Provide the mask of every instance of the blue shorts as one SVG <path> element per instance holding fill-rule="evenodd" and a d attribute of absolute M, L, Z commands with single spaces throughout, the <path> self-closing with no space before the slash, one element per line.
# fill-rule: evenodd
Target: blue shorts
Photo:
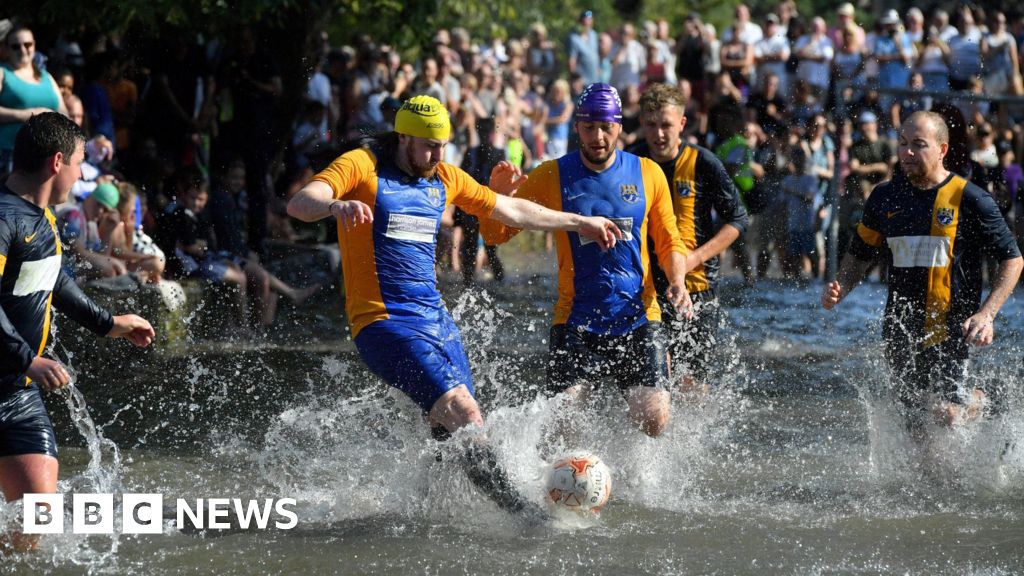
<path fill-rule="evenodd" d="M 227 273 L 229 266 L 233 263 L 239 265 L 240 267 L 244 266 L 244 261 L 228 253 L 222 252 L 215 252 L 207 255 L 200 264 L 195 274 L 209 281 L 216 282 L 222 282 Z"/>
<path fill-rule="evenodd" d="M 57 445 L 53 427 L 42 399 L 42 393 L 36 384 L 18 389 L 10 393 L 4 393 L 0 398 L 0 457 L 30 454 L 44 454 L 57 458 Z"/>
<path fill-rule="evenodd" d="M 474 393 L 468 359 L 461 342 L 460 333 L 448 313 L 442 310 L 439 314 L 436 322 L 423 321 L 421 325 L 415 325 L 407 321 L 387 320 L 376 321 L 362 329 L 355 338 L 355 343 L 362 358 L 372 372 L 408 396 L 428 413 L 438 399 L 450 390 L 460 385 L 465 385 L 470 393 Z"/>

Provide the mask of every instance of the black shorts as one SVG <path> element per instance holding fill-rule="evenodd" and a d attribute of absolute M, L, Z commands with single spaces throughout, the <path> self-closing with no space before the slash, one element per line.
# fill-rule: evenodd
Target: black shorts
<path fill-rule="evenodd" d="M 958 338 L 951 337 L 944 342 L 924 349 L 917 345 L 898 339 L 887 340 L 885 354 L 890 371 L 892 389 L 895 396 L 906 408 L 920 410 L 926 407 L 930 396 L 938 396 L 953 403 L 962 404 L 966 401 L 967 391 L 963 385 L 965 379 L 968 354 L 966 345 Z"/>
<path fill-rule="evenodd" d="M 53 427 L 43 402 L 41 392 L 35 384 L 29 387 L 17 389 L 11 393 L 4 393 L 0 398 L 0 457 L 29 454 L 44 454 L 57 458 L 57 445 Z"/>
<path fill-rule="evenodd" d="M 549 393 L 556 394 L 578 384 L 597 385 L 601 379 L 608 377 L 613 378 L 621 392 L 631 387 L 642 386 L 664 388 L 667 384 L 668 373 L 665 345 L 660 322 L 653 322 L 644 325 L 629 333 L 619 336 L 609 336 L 596 334 L 564 324 L 552 325 L 550 332 L 549 355 L 547 370 Z"/>
<path fill-rule="evenodd" d="M 709 383 L 710 369 L 717 341 L 717 333 L 720 320 L 720 306 L 716 293 L 712 288 L 701 292 L 690 293 L 694 307 L 694 319 L 688 320 L 679 315 L 668 300 L 659 296 L 659 303 L 662 309 L 663 327 L 671 360 L 671 371 L 673 378 L 689 375 L 700 383 Z"/>

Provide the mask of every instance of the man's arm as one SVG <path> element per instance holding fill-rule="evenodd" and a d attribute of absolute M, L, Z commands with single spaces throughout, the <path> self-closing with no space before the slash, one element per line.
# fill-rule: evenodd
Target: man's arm
<path fill-rule="evenodd" d="M 821 297 L 821 304 L 827 310 L 831 310 L 861 283 L 872 263 L 870 260 L 862 260 L 850 254 L 846 254 L 843 258 L 836 279 L 826 285 Z"/>
<path fill-rule="evenodd" d="M 109 333 L 114 324 L 112 315 L 92 301 L 81 289 L 62 269 L 59 274 L 52 293 L 53 303 L 60 311 L 74 321 L 97 335 L 104 336 Z"/>
<path fill-rule="evenodd" d="M 693 316 L 691 299 L 685 285 L 685 277 L 688 270 L 687 249 L 679 234 L 677 221 L 670 196 L 667 180 L 662 170 L 653 160 L 642 158 L 641 163 L 645 193 L 649 204 L 647 229 L 653 244 L 654 252 L 669 281 L 665 294 L 673 306 L 689 320 Z M 652 249 L 648 247 L 649 254 Z"/>
<path fill-rule="evenodd" d="M 692 270 L 709 259 L 720 254 L 738 239 L 746 228 L 749 221 L 749 217 L 740 199 L 739 193 L 721 161 L 712 153 L 700 152 L 695 170 L 701 188 L 711 195 L 713 207 L 719 218 L 725 222 L 712 238 L 689 253 L 686 258 L 687 271 Z"/>
<path fill-rule="evenodd" d="M 991 344 L 994 338 L 993 324 L 995 317 L 1015 287 L 1024 268 L 1024 258 L 1018 257 L 1000 262 L 998 272 L 989 294 L 978 311 L 963 323 L 962 330 L 965 341 L 976 346 L 985 346 Z"/>
<path fill-rule="evenodd" d="M 501 162 L 493 168 L 489 182 L 490 189 L 497 193 L 495 205 L 488 217 L 481 218 L 481 234 L 488 245 L 497 245 L 508 241 L 524 228 L 555 231 L 575 231 L 582 236 L 598 243 L 603 250 L 613 247 L 617 239 L 621 239 L 621 233 L 616 226 L 605 218 L 583 216 L 573 213 L 556 211 L 546 207 L 550 202 L 550 196 L 558 194 L 559 182 L 554 163 L 547 163 L 534 170 L 528 178 L 507 162 Z"/>
<path fill-rule="evenodd" d="M 985 247 L 984 252 L 1000 262 L 997 276 L 992 284 L 991 291 L 977 312 L 965 321 L 962 326 L 963 337 L 968 343 L 980 346 L 991 344 L 994 335 L 992 325 L 994 318 L 1015 287 L 1019 279 L 1024 262 L 1014 236 L 1007 225 L 992 196 L 971 183 L 965 192 L 964 203 L 978 215 L 977 220 L 978 232 Z"/>
<path fill-rule="evenodd" d="M 348 229 L 356 225 L 373 221 L 373 213 L 369 206 L 358 200 L 342 200 L 334 199 L 332 190 L 325 182 L 315 180 L 310 182 L 299 191 L 289 202 L 287 206 L 287 212 L 290 216 L 306 222 L 314 222 L 330 216 L 337 217 L 344 228 Z"/>
<path fill-rule="evenodd" d="M 578 232 L 581 236 L 598 243 L 602 250 L 607 250 L 613 247 L 622 234 L 615 224 L 603 217 L 590 217 L 568 212 L 561 212 L 549 209 L 528 200 L 499 195 L 490 217 L 512 228 L 552 231 L 567 231 Z"/>

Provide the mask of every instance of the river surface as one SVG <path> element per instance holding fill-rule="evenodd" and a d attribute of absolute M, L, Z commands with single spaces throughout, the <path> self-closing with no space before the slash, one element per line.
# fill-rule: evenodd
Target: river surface
<path fill-rule="evenodd" d="M 1024 399 L 1021 394 L 1024 297 L 1011 298 L 997 322 L 997 343 L 973 354 L 971 377 L 993 390 L 997 415 L 964 428 L 936 430 L 927 446 L 911 442 L 885 397 L 886 376 L 879 337 L 885 287 L 873 282 L 860 287 L 837 313 L 824 313 L 817 304 L 821 286 L 766 281 L 749 290 L 728 279 L 722 291 L 724 314 L 715 388 L 703 403 L 675 396 L 671 428 L 659 439 L 649 439 L 630 426 L 617 393 L 594 393 L 571 441 L 547 437 L 558 403 L 538 397 L 555 281 L 542 265 L 540 273 L 515 275 L 503 286 L 490 286 L 486 292 L 446 290 L 446 300 L 462 330 L 487 422 L 486 432 L 517 486 L 541 504 L 547 463 L 563 451 L 579 448 L 599 454 L 613 471 L 612 499 L 598 519 L 559 518 L 537 527 L 508 516 L 472 487 L 454 460 L 459 441 L 437 444 L 407 400 L 386 390 L 364 367 L 335 324 L 337 306 L 309 313 L 334 329 L 309 329 L 296 320 L 281 328 L 288 338 L 198 345 L 188 357 L 122 350 L 115 355 L 71 354 L 80 390 L 103 438 L 93 435 L 60 396 L 48 400 L 61 441 L 61 492 L 162 493 L 168 507 L 178 498 L 294 498 L 297 527 L 181 533 L 170 515 L 160 535 L 62 535 L 45 537 L 38 553 L 22 558 L 0 558 L 0 572 L 34 574 L 609 574 L 948 574 L 1007 575 L 1024 573 Z M 1 509 L 10 523 L 20 518 L 20 506 Z"/>

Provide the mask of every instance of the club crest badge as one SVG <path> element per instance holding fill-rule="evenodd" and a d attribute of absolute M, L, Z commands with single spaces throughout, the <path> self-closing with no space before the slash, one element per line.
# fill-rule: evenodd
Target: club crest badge
<path fill-rule="evenodd" d="M 689 197 L 692 193 L 692 189 L 690 185 L 689 181 L 683 180 L 676 180 L 675 183 L 676 194 L 680 197 L 683 198 Z"/>
<path fill-rule="evenodd" d="M 429 203 L 434 207 L 438 207 L 442 204 L 441 193 L 441 189 L 437 187 L 427 187 L 426 189 Z"/>
<path fill-rule="evenodd" d="M 637 202 L 639 198 L 638 189 L 637 185 L 625 184 L 620 186 L 621 195 L 624 201 L 628 203 L 632 204 Z"/>
<path fill-rule="evenodd" d="M 944 226 L 948 226 L 953 223 L 954 219 L 955 213 L 954 209 L 950 208 L 939 208 L 936 212 L 936 220 L 939 225 Z"/>

